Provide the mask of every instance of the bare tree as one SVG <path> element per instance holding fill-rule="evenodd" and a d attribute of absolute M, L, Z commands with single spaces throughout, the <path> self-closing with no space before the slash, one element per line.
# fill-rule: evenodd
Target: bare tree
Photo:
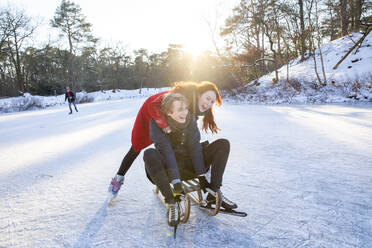
<path fill-rule="evenodd" d="M 260 19 L 261 23 L 265 28 L 265 34 L 269 41 L 270 47 L 270 49 L 273 55 L 273 61 L 275 74 L 275 78 L 274 83 L 276 83 L 279 81 L 278 70 L 278 66 L 281 62 L 280 63 L 281 54 L 280 49 L 281 27 L 279 23 L 280 16 L 278 4 L 274 1 L 271 1 L 267 7 L 266 9 L 266 13 L 267 17 L 264 19 Z M 275 50 L 274 44 L 277 43 L 277 46 Z M 276 43 L 275 41 L 276 38 Z"/>
<path fill-rule="evenodd" d="M 25 90 L 24 83 L 24 72 L 22 64 L 22 60 L 21 56 L 22 48 L 26 39 L 30 38 L 35 31 L 36 27 L 31 25 L 31 18 L 26 15 L 23 11 L 13 10 L 8 9 L 5 13 L 5 24 L 8 28 L 7 47 L 8 45 L 8 55 L 12 64 L 13 64 L 18 85 L 19 90 L 22 94 Z"/>

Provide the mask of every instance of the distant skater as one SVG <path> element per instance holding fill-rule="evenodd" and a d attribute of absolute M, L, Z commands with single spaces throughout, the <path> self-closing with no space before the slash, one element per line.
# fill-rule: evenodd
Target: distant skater
<path fill-rule="evenodd" d="M 69 87 L 66 87 L 65 98 L 65 103 L 67 99 L 68 100 L 69 106 L 70 111 L 69 114 L 72 114 L 72 111 L 71 104 L 73 104 L 76 111 L 77 113 L 78 111 L 78 110 L 76 106 L 75 101 L 76 98 L 74 92 L 71 91 Z"/>

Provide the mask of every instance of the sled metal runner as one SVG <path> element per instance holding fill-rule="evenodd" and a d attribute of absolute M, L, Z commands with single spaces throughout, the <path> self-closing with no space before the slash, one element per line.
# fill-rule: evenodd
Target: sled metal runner
<path fill-rule="evenodd" d="M 220 208 L 219 213 L 222 214 L 226 214 L 235 216 L 240 217 L 246 217 L 248 213 L 239 211 L 232 209 L 228 209 Z M 207 205 L 200 206 L 200 208 L 205 209 L 214 209 L 212 205 L 209 204 Z"/>

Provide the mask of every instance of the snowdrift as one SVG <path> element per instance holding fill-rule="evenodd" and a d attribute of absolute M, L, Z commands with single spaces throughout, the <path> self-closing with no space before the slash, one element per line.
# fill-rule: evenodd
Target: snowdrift
<path fill-rule="evenodd" d="M 322 51 L 327 82 L 327 86 L 321 86 L 316 76 L 313 57 L 307 57 L 305 61 L 301 62 L 300 58 L 290 61 L 289 66 L 289 80 L 287 83 L 287 66 L 285 65 L 278 70 L 279 76 L 279 82 L 274 85 L 275 72 L 268 74 L 237 89 L 234 89 L 230 94 L 232 101 L 255 103 L 267 103 L 271 104 L 288 103 L 304 104 L 311 103 L 329 103 L 352 102 L 372 102 L 372 32 L 367 36 L 360 47 L 355 48 L 343 62 L 334 70 L 333 68 L 337 63 L 362 36 L 361 32 L 352 34 L 341 38 L 320 46 Z M 322 82 L 324 82 L 318 48 L 315 52 L 317 64 L 317 69 Z"/>

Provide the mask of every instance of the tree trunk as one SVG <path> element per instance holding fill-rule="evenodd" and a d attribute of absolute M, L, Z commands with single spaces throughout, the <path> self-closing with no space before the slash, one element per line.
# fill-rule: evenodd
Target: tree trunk
<path fill-rule="evenodd" d="M 22 94 L 24 91 L 24 86 L 21 68 L 21 64 L 19 52 L 19 46 L 16 32 L 14 32 L 14 41 L 15 53 L 14 55 L 11 48 L 9 48 L 10 54 L 11 52 L 11 57 L 14 64 L 16 75 L 16 79 L 18 84 L 19 90 Z M 8 44 L 11 44 L 11 41 L 9 41 Z"/>
<path fill-rule="evenodd" d="M 73 75 L 73 51 L 72 38 L 70 34 L 68 35 L 69 47 L 69 51 L 68 68 L 68 77 L 69 81 L 68 84 L 73 88 L 75 87 Z"/>
<path fill-rule="evenodd" d="M 355 6 L 354 1 L 356 0 L 351 0 L 349 1 L 348 2 L 350 7 L 349 8 L 349 14 L 348 18 L 350 26 L 350 30 L 354 31 L 355 29 Z"/>
<path fill-rule="evenodd" d="M 21 63 L 19 54 L 19 50 L 16 44 L 16 72 L 17 80 L 19 84 L 19 88 L 20 92 L 24 93 L 24 85 L 22 72 L 21 67 Z"/>
<path fill-rule="evenodd" d="M 334 21 L 333 17 L 332 10 L 333 9 L 329 8 L 330 25 L 330 38 L 332 42 L 335 38 L 336 40 L 335 34 Z"/>
<path fill-rule="evenodd" d="M 306 51 L 305 42 L 305 32 L 304 17 L 303 4 L 303 0 L 299 0 L 298 3 L 299 3 L 300 11 L 300 26 L 301 30 L 300 30 L 301 50 L 301 61 L 305 60 L 304 59 L 304 55 Z"/>
<path fill-rule="evenodd" d="M 317 41 L 318 49 L 320 57 L 321 65 L 323 75 L 324 83 L 323 81 L 323 86 L 326 86 L 327 84 L 327 80 L 324 65 L 323 55 L 321 49 L 321 43 L 320 30 L 319 23 L 318 6 L 318 2 L 315 2 L 315 11 L 316 19 L 317 37 Z"/>
<path fill-rule="evenodd" d="M 290 50 L 288 42 L 282 37 L 284 44 L 286 48 L 286 80 L 288 84 L 289 82 L 289 61 L 290 63 L 289 58 L 289 52 Z"/>
<path fill-rule="evenodd" d="M 340 6 L 341 24 L 342 36 L 343 36 L 347 35 L 348 31 L 347 14 L 347 0 L 340 0 Z"/>
<path fill-rule="evenodd" d="M 275 74 L 275 82 L 273 83 L 278 83 L 278 74 L 277 67 L 278 69 L 277 63 L 278 65 L 277 58 L 277 53 L 274 48 L 274 41 L 272 41 L 271 37 L 267 37 L 269 38 L 270 48 L 270 49 L 273 53 L 274 64 Z"/>
<path fill-rule="evenodd" d="M 362 1 L 360 0 L 356 0 L 355 13 L 355 27 L 354 31 L 358 32 L 360 29 L 361 22 L 360 22 L 362 10 Z"/>
<path fill-rule="evenodd" d="M 265 28 L 262 24 L 262 47 L 261 45 L 262 49 L 262 53 L 261 58 L 264 58 L 265 56 L 265 40 L 264 36 L 265 38 L 264 32 L 265 34 Z M 262 61 L 262 69 L 264 73 L 268 73 L 267 72 L 266 66 L 264 61 Z"/>
<path fill-rule="evenodd" d="M 317 66 L 316 55 L 315 50 L 313 37 L 311 35 L 310 40 L 310 50 L 311 50 L 313 54 L 314 66 L 314 70 L 318 81 L 321 86 L 322 84 L 317 68 Z"/>
<path fill-rule="evenodd" d="M 278 60 L 280 67 L 283 63 L 282 51 L 281 44 L 281 36 L 280 32 L 277 32 L 278 39 L 277 43 L 278 49 L 278 56 L 279 58 Z"/>
<path fill-rule="evenodd" d="M 260 35 L 260 29 L 258 25 L 257 26 L 257 22 L 256 25 L 254 27 L 256 38 L 257 45 L 257 49 L 260 50 L 260 38 L 259 33 Z M 251 0 L 252 15 L 256 18 L 257 13 L 256 13 L 255 9 L 255 5 L 253 1 L 254 0 Z"/>
<path fill-rule="evenodd" d="M 343 61 L 354 49 L 355 48 L 364 41 L 365 37 L 372 31 L 372 26 L 370 26 L 366 32 L 362 37 L 362 38 L 359 39 L 358 42 L 355 43 L 351 49 L 349 49 L 349 50 L 333 68 L 334 70 L 337 69 L 337 68 Z"/>

